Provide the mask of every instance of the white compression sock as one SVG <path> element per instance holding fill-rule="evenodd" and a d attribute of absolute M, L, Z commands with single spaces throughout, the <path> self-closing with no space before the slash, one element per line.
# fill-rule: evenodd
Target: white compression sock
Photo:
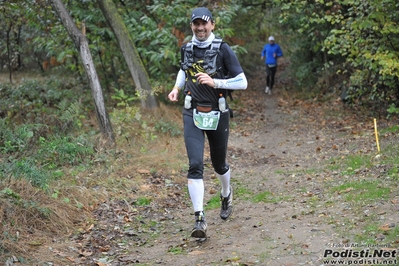
<path fill-rule="evenodd" d="M 203 211 L 204 188 L 204 184 L 203 179 L 188 179 L 188 189 L 191 200 L 193 205 L 194 211 L 195 212 L 199 211 Z"/>
<path fill-rule="evenodd" d="M 221 194 L 224 197 L 228 197 L 230 193 L 230 178 L 231 180 L 230 173 L 230 168 L 225 174 L 221 175 L 217 174 L 217 176 L 220 182 L 222 187 Z"/>

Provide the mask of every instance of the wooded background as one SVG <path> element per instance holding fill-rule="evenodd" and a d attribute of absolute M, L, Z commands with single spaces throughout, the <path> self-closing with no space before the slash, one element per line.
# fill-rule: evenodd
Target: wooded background
<path fill-rule="evenodd" d="M 62 1 L 77 27 L 85 32 L 102 87 L 109 98 L 118 91 L 122 90 L 133 96 L 137 89 L 128 70 L 129 60 L 118 45 L 118 41 L 111 27 L 112 21 L 102 13 L 101 3 L 111 3 L 126 28 L 125 37 L 131 38 L 149 76 L 154 94 L 159 95 L 168 90 L 179 67 L 179 48 L 181 44 L 191 38 L 189 23 L 190 11 L 197 6 L 207 6 L 213 13 L 216 20 L 216 33 L 221 36 L 235 48 L 249 77 L 259 63 L 258 59 L 262 45 L 266 42 L 268 35 L 276 35 L 277 42 L 285 48 L 285 54 L 290 57 L 292 64 L 292 77 L 297 86 L 323 93 L 334 86 L 343 91 L 350 101 L 366 97 L 366 101 L 373 104 L 384 102 L 386 107 L 395 104 L 399 91 L 398 85 L 399 69 L 399 29 L 398 24 L 399 14 L 391 11 L 399 8 L 399 2 L 392 0 L 344 0 L 330 1 L 326 0 L 304 1 L 275 0 L 221 1 L 78 1 Z M 0 1 L 0 62 L 2 72 L 9 74 L 9 82 L 13 82 L 13 73 L 32 70 L 45 72 L 55 68 L 85 82 L 84 72 L 78 52 L 61 21 L 51 5 L 52 1 L 36 0 L 34 1 Z"/>
<path fill-rule="evenodd" d="M 33 1 L 0 1 L 0 62 L 3 78 L 0 84 L 0 115 L 4 123 L 31 123 L 52 124 L 49 120 L 59 120 L 61 116 L 57 113 L 69 114 L 68 123 L 76 123 L 77 112 L 65 112 L 63 108 L 75 110 L 79 105 L 95 111 L 98 126 L 109 145 L 115 144 L 115 137 L 107 109 L 116 105 L 133 106 L 149 109 L 159 109 L 159 101 L 167 105 L 166 96 L 172 87 L 179 67 L 180 46 L 192 37 L 188 19 L 192 9 L 199 6 L 206 6 L 212 11 L 216 24 L 215 33 L 229 43 L 238 56 L 249 79 L 258 73 L 263 64 L 259 59 L 261 50 L 269 35 L 274 35 L 290 62 L 289 82 L 283 89 L 301 90 L 309 97 L 315 97 L 329 93 L 335 94 L 345 103 L 365 106 L 379 114 L 391 116 L 399 113 L 398 103 L 399 91 L 398 81 L 399 75 L 399 13 L 390 11 L 399 8 L 399 2 L 392 0 L 336 0 L 295 1 L 283 0 L 220 1 L 116 1 L 108 0 L 86 1 L 37 0 Z M 91 88 L 91 97 L 87 97 L 87 88 Z M 95 104 L 86 102 L 91 98 Z"/>
<path fill-rule="evenodd" d="M 34 235 L 39 239 L 49 239 L 86 220 L 98 200 L 112 194 L 123 199 L 122 189 L 130 197 L 142 173 L 141 168 L 166 168 L 165 172 L 172 173 L 185 167 L 181 165 L 184 159 L 170 160 L 171 157 L 182 156 L 180 119 L 173 113 L 182 105 L 173 105 L 167 101 L 167 95 L 172 88 L 180 65 L 180 46 L 192 37 L 189 20 L 192 9 L 204 5 L 210 9 L 216 22 L 215 34 L 223 38 L 235 51 L 250 81 L 264 74 L 264 62 L 260 60 L 260 53 L 269 36 L 274 36 L 284 52 L 284 80 L 289 81 L 279 85 L 279 90 L 294 91 L 306 99 L 323 102 L 323 97 L 342 100 L 342 109 L 360 107 L 376 117 L 391 118 L 399 114 L 399 17 L 397 0 L 321 0 L 303 1 L 281 0 L 202 1 L 194 0 L 137 0 L 133 1 L 115 0 L 0 0 L 0 232 L 0 257 L 35 252 L 31 240 Z M 119 150 L 113 148 L 119 143 Z"/>

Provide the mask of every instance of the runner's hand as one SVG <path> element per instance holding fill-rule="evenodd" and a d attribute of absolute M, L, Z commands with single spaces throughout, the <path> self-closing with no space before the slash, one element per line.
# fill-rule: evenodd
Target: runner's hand
<path fill-rule="evenodd" d="M 215 88 L 215 84 L 212 78 L 206 73 L 198 73 L 194 76 L 197 78 L 197 82 L 200 84 L 208 85 L 209 86 L 213 88 L 214 86 Z"/>
<path fill-rule="evenodd" d="M 173 88 L 173 89 L 169 94 L 168 96 L 169 100 L 174 102 L 178 101 L 178 97 L 179 91 L 177 88 Z"/>

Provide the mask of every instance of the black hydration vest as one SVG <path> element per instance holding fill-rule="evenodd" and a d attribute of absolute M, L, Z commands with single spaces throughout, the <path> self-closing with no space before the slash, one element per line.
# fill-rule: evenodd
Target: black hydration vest
<path fill-rule="evenodd" d="M 212 41 L 211 48 L 205 51 L 204 59 L 204 63 L 203 67 L 205 72 L 209 75 L 216 73 L 215 78 L 226 78 L 229 76 L 225 72 L 223 66 L 222 59 L 218 56 L 219 54 L 220 47 L 223 42 L 222 38 L 216 38 Z M 181 69 L 186 71 L 192 67 L 194 63 L 194 54 L 192 41 L 189 41 L 186 45 L 184 53 L 183 60 L 181 63 Z M 227 94 L 232 101 L 233 99 L 232 94 L 232 90 L 227 90 Z M 233 112 L 231 108 L 229 108 L 230 112 L 230 117 L 233 118 Z"/>
<path fill-rule="evenodd" d="M 203 67 L 205 72 L 209 75 L 213 75 L 216 71 L 218 78 L 224 78 L 224 73 L 223 69 L 221 65 L 218 61 L 218 55 L 220 47 L 222 43 L 222 38 L 215 38 L 212 42 L 210 49 L 206 50 L 204 57 L 204 63 Z M 186 45 L 185 49 L 184 54 L 183 62 L 181 64 L 181 68 L 185 71 L 192 67 L 194 63 L 194 59 L 193 44 L 190 40 Z"/>

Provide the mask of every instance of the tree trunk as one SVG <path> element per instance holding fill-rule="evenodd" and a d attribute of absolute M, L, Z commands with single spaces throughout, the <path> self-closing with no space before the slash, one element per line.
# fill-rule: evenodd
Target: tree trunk
<path fill-rule="evenodd" d="M 12 66 L 11 61 L 12 63 L 11 52 L 11 45 L 10 34 L 12 29 L 12 25 L 10 22 L 10 25 L 6 32 L 6 39 L 7 53 L 8 63 L 9 75 L 9 79 L 11 84 L 13 83 L 12 80 Z"/>
<path fill-rule="evenodd" d="M 139 93 L 141 99 L 142 107 L 151 109 L 159 107 L 157 101 L 152 91 L 147 72 L 146 71 L 132 39 L 126 27 L 115 6 L 111 0 L 97 0 L 101 10 L 115 35 L 136 86 L 136 89 Z"/>
<path fill-rule="evenodd" d="M 91 91 L 95 106 L 95 109 L 101 132 L 111 146 L 115 145 L 115 140 L 112 128 L 108 114 L 105 107 L 101 86 L 98 77 L 91 55 L 86 37 L 80 31 L 76 26 L 73 21 L 61 0 L 51 0 L 52 7 L 57 13 L 68 33 L 74 42 L 76 47 L 78 50 L 88 79 L 90 83 Z"/>

